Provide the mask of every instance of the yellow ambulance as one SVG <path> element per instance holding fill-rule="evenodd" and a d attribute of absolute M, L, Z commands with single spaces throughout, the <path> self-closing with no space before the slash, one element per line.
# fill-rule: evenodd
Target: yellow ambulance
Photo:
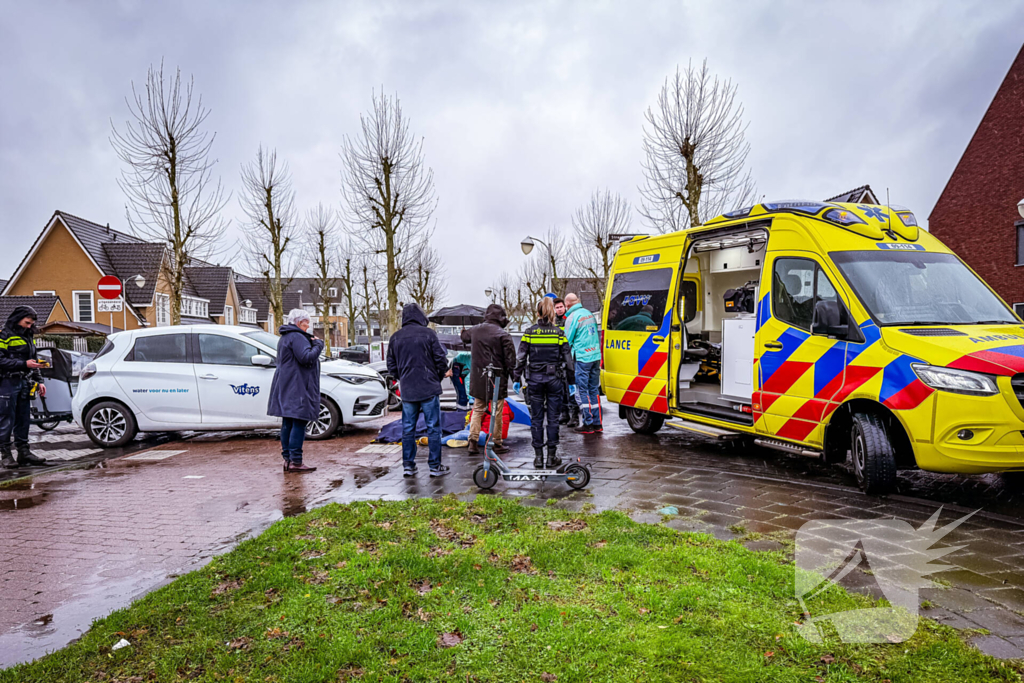
<path fill-rule="evenodd" d="M 831 463 L 844 462 L 850 452 L 857 479 L 867 493 L 885 493 L 894 490 L 897 469 L 912 468 L 964 474 L 1024 469 L 1024 323 L 977 275 L 935 237 L 920 229 L 910 210 L 873 205 L 788 201 L 765 203 L 728 213 L 694 229 L 663 235 L 634 237 L 622 244 L 614 262 L 604 302 L 602 389 L 634 431 L 650 435 L 666 424 L 721 439 L 751 439 L 763 446 L 815 457 Z"/>

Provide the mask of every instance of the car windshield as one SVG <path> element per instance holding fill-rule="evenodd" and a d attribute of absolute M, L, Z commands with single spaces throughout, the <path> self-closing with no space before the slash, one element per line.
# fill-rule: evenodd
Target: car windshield
<path fill-rule="evenodd" d="M 280 338 L 280 337 L 262 330 L 255 331 L 249 331 L 242 333 L 245 336 L 250 338 L 275 350 L 276 352 Z"/>
<path fill-rule="evenodd" d="M 1018 319 L 992 292 L 984 283 L 953 254 L 908 250 L 880 249 L 876 251 L 831 252 L 831 257 L 875 321 L 881 325 L 990 324 L 1019 324 Z"/>

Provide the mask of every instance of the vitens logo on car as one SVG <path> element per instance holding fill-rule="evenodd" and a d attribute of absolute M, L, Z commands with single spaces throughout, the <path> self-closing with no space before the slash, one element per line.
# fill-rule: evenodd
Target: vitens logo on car
<path fill-rule="evenodd" d="M 240 395 L 256 396 L 260 390 L 260 386 L 251 386 L 246 383 L 241 385 L 230 385 L 235 394 Z"/>

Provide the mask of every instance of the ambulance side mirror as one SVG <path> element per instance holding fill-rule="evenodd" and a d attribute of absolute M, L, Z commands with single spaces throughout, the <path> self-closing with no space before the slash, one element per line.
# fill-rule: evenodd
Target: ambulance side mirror
<path fill-rule="evenodd" d="M 863 343 L 865 339 L 863 333 L 853 320 L 843 302 L 838 300 L 820 300 L 816 302 L 813 314 L 812 329 L 812 334 L 825 336 L 839 340 L 857 343 Z"/>

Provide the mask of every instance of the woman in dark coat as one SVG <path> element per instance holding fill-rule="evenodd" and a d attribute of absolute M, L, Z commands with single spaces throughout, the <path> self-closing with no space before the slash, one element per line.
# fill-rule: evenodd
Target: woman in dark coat
<path fill-rule="evenodd" d="M 280 339 L 277 349 L 276 368 L 271 387 L 268 404 L 268 415 L 282 417 L 281 438 L 285 472 L 312 472 L 317 468 L 304 465 L 302 461 L 302 449 L 307 423 L 318 418 L 320 403 L 320 368 L 319 357 L 325 343 L 308 332 L 310 317 L 303 309 L 294 309 L 289 314 L 289 323 L 279 328 Z"/>

